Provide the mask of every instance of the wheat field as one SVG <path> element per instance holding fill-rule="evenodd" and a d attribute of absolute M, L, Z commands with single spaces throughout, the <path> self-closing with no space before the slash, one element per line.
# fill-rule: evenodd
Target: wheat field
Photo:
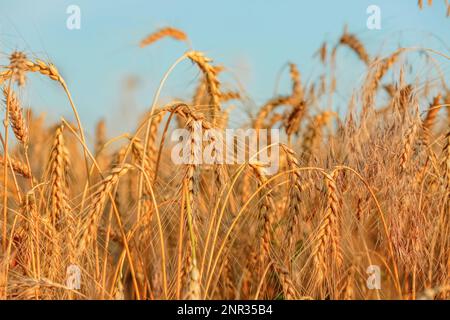
<path fill-rule="evenodd" d="M 286 63 L 285 74 L 291 81 L 291 92 L 276 95 L 261 106 L 243 112 L 234 106 L 248 103 L 245 90 L 229 89 L 220 79 L 228 72 L 227 67 L 191 47 L 188 34 L 174 27 L 164 27 L 141 39 L 141 50 L 159 50 L 152 45 L 161 41 L 168 47 L 173 40 L 185 43 L 187 49 L 168 70 L 147 112 L 141 115 L 133 131 L 114 136 L 107 136 L 108 123 L 98 122 L 93 142 L 89 141 L 67 83 L 53 63 L 31 57 L 24 51 L 9 52 L 8 63 L 0 67 L 4 121 L 0 136 L 2 144 L 0 182 L 0 299 L 212 299 L 448 299 L 450 295 L 450 92 L 448 78 L 434 61 L 437 57 L 448 67 L 450 56 L 430 48 L 400 48 L 381 54 L 370 52 L 354 33 L 346 29 L 340 38 L 323 43 L 316 56 L 326 71 L 317 81 L 305 81 L 296 63 Z M 269 175 L 261 163 L 251 160 L 241 164 L 174 164 L 171 160 L 171 132 L 180 127 L 191 131 L 197 126 L 222 132 L 244 113 L 246 118 L 242 129 L 280 129 L 279 172 Z M 21 98 L 26 92 L 32 74 L 55 83 L 66 96 L 74 121 L 64 119 L 50 126 L 40 115 L 22 105 Z M 199 71 L 198 83 L 191 99 L 161 103 L 160 92 L 174 69 L 182 64 L 191 65 Z M 331 108 L 343 75 L 336 72 L 337 52 L 347 52 L 349 57 L 366 68 L 363 80 L 345 100 L 345 109 L 337 111 Z M 421 56 L 426 67 L 437 72 L 436 81 L 426 80 L 410 72 L 410 58 Z M 67 281 L 69 266 L 80 268 L 80 286 L 73 289 Z M 380 288 L 374 289 L 367 284 L 372 266 L 378 266 Z"/>

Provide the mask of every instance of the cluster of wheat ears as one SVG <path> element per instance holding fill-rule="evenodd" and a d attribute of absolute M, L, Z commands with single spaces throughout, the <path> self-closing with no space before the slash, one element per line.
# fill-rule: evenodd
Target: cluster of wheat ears
<path fill-rule="evenodd" d="M 419 52 L 430 61 L 429 68 L 440 70 L 434 61 L 436 55 L 447 61 L 445 55 L 431 50 L 400 48 L 387 56 L 372 56 L 356 36 L 346 30 L 334 46 L 326 43 L 318 50 L 318 58 L 326 71 L 317 81 L 303 82 L 296 64 L 288 64 L 292 86 L 291 92 L 273 97 L 253 113 L 245 128 L 280 128 L 284 142 L 280 147 L 280 171 L 268 176 L 262 165 L 256 162 L 232 165 L 173 164 L 170 159 L 170 143 L 166 137 L 176 126 L 192 130 L 198 126 L 223 130 L 228 127 L 230 103 L 247 103 L 243 90 L 227 90 L 219 77 L 228 71 L 200 52 L 189 50 L 178 59 L 165 76 L 151 106 L 133 133 L 108 139 L 104 121 L 98 123 L 94 146 L 90 149 L 67 84 L 54 64 L 28 58 L 24 52 L 12 52 L 7 65 L 0 69 L 0 83 L 4 97 L 4 132 L 0 135 L 3 151 L 1 156 L 0 299 L 419 299 L 446 299 L 450 292 L 450 91 L 443 76 L 434 81 L 411 77 L 408 56 Z M 64 91 L 76 121 L 72 124 L 64 119 L 49 128 L 42 118 L 23 108 L 20 97 L 26 88 L 30 72 L 56 81 Z M 352 52 L 367 68 L 362 84 L 347 101 L 344 114 L 330 111 L 339 84 L 335 57 L 338 51 Z M 160 90 L 176 65 L 189 60 L 199 70 L 200 80 L 192 98 L 159 105 Z M 167 26 L 141 40 L 142 48 L 168 37 L 188 43 L 188 37 L 183 31 Z M 367 267 L 379 265 L 381 289 L 375 290 L 367 285 Z M 66 282 L 68 266 L 80 268 L 81 287 L 73 288 Z"/>

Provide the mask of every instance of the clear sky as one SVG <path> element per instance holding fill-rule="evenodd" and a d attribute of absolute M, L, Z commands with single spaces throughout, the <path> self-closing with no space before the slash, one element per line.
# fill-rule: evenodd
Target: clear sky
<path fill-rule="evenodd" d="M 427 46 L 449 54 L 450 18 L 446 18 L 444 1 L 435 1 L 432 7 L 419 11 L 416 0 L 347 0 L 343 1 L 321 0 L 310 1 L 290 0 L 228 0 L 224 1 L 200 0 L 168 0 L 162 1 L 136 0 L 118 1 L 96 0 L 0 0 L 0 60 L 16 49 L 26 51 L 30 56 L 52 61 L 58 66 L 72 92 L 83 122 L 90 129 L 101 116 L 114 120 L 114 125 L 123 130 L 132 130 L 136 112 L 145 110 L 151 102 L 156 87 L 165 71 L 186 49 L 184 45 L 168 40 L 144 49 L 138 47 L 139 40 L 159 27 L 168 25 L 180 28 L 189 35 L 194 49 L 203 51 L 216 62 L 227 66 L 247 90 L 248 94 L 257 105 L 273 95 L 275 80 L 280 69 L 288 60 L 297 63 L 304 78 L 308 79 L 320 72 L 320 63 L 312 56 L 324 40 L 336 42 L 347 23 L 351 32 L 356 33 L 372 53 L 399 46 Z M 70 117 L 70 108 L 57 85 L 39 77 L 32 77 L 27 93 L 21 93 L 34 109 L 48 112 L 50 118 L 56 119 L 62 115 Z M 177 68 L 164 90 L 163 96 L 185 97 L 198 79 L 198 70 L 186 61 Z M 350 81 L 360 76 L 363 68 L 350 52 L 344 49 L 339 54 Z M 81 30 L 68 30 L 66 26 L 66 8 L 73 4 L 81 8 Z M 381 8 L 381 30 L 368 30 L 366 8 L 373 3 Z M 131 93 L 124 90 L 126 79 L 137 77 L 137 85 Z M 135 96 L 135 101 L 124 107 L 124 101 Z M 229 78 L 230 87 L 237 87 L 237 81 Z"/>

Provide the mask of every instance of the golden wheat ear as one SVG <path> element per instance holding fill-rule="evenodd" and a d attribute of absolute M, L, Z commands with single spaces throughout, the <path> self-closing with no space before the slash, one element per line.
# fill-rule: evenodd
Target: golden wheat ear
<path fill-rule="evenodd" d="M 27 58 L 24 52 L 16 51 L 10 55 L 10 68 L 12 72 L 12 76 L 14 81 L 16 81 L 19 86 L 21 86 L 25 85 L 26 79 L 26 69 L 27 65 L 26 64 Z"/>
<path fill-rule="evenodd" d="M 169 37 L 175 40 L 182 41 L 186 41 L 188 38 L 185 32 L 176 28 L 172 27 L 166 27 L 160 29 L 149 35 L 145 38 L 141 40 L 140 45 L 141 49 L 152 44 L 164 38 Z"/>
<path fill-rule="evenodd" d="M 218 69 L 211 64 L 212 60 L 207 57 L 205 57 L 203 53 L 196 51 L 189 51 L 186 55 L 191 61 L 197 65 L 202 72 L 206 80 L 207 85 L 210 96 L 211 117 L 211 121 L 214 127 L 217 115 L 219 115 L 221 110 L 221 103 L 220 103 L 222 95 L 220 89 L 220 82 L 218 79 Z"/>
<path fill-rule="evenodd" d="M 27 146 L 28 140 L 28 129 L 26 125 L 25 120 L 23 116 L 23 110 L 17 97 L 15 93 L 11 90 L 5 87 L 3 92 L 4 94 L 5 100 L 9 105 L 9 118 L 14 134 L 18 141 L 19 141 L 25 146 Z"/>
<path fill-rule="evenodd" d="M 49 165 L 49 173 L 51 182 L 50 186 L 51 216 L 53 225 L 55 228 L 60 221 L 66 218 L 68 207 L 67 183 L 66 170 L 68 166 L 66 155 L 68 152 L 65 146 L 63 134 L 64 125 L 57 127 L 53 144 L 50 155 Z"/>
<path fill-rule="evenodd" d="M 370 62 L 370 58 L 364 46 L 356 36 L 352 34 L 345 32 L 344 33 L 341 38 L 340 37 L 339 43 L 348 47 L 356 53 L 360 60 L 364 62 L 368 66 Z"/>
<path fill-rule="evenodd" d="M 8 160 L 10 163 L 15 173 L 20 175 L 25 178 L 32 178 L 32 174 L 27 165 L 19 160 L 15 159 L 10 156 L 8 156 Z M 0 156 L 0 164 L 5 165 L 5 158 L 2 156 Z"/>

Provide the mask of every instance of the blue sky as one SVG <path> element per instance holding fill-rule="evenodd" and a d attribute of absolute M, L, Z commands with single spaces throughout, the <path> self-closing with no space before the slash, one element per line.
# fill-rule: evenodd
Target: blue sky
<path fill-rule="evenodd" d="M 203 51 L 217 62 L 227 66 L 233 76 L 228 79 L 231 89 L 238 85 L 233 77 L 237 77 L 255 103 L 260 104 L 273 95 L 276 76 L 281 68 L 288 60 L 297 63 L 306 81 L 321 72 L 321 65 L 312 56 L 324 40 L 335 42 L 343 31 L 344 24 L 366 44 L 370 52 L 375 53 L 392 49 L 399 45 L 410 46 L 427 46 L 449 54 L 450 18 L 445 17 L 444 1 L 436 1 L 432 7 L 419 11 L 416 0 L 351 0 L 341 1 L 245 0 L 210 1 L 203 0 L 129 1 L 83 0 L 0 0 L 0 59 L 16 49 L 25 51 L 31 56 L 53 61 L 57 65 L 70 87 L 83 122 L 90 130 L 99 117 L 105 117 L 121 130 L 132 130 L 137 111 L 144 111 L 151 101 L 156 87 L 165 71 L 185 50 L 185 45 L 166 40 L 144 50 L 138 47 L 139 40 L 157 28 L 169 25 L 181 28 L 189 35 L 194 49 Z M 56 119 L 61 115 L 71 117 L 70 109 L 58 85 L 33 75 L 26 92 L 20 94 L 35 110 L 48 112 L 50 119 Z M 186 97 L 198 78 L 198 70 L 186 61 L 179 66 L 166 85 L 163 96 Z M 350 82 L 360 77 L 364 69 L 348 50 L 339 52 L 339 58 Z M 66 8 L 73 3 L 81 8 L 81 30 L 67 30 L 66 25 Z M 373 3 L 381 8 L 382 30 L 368 30 L 366 8 Z M 125 91 L 125 79 L 136 76 L 138 84 L 132 93 Z M 131 96 L 135 97 L 135 101 L 125 106 L 123 102 Z"/>

